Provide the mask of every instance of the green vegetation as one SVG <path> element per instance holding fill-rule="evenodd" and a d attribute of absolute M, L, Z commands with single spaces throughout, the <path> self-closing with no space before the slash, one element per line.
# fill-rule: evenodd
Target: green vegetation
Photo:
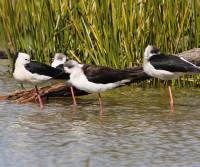
<path fill-rule="evenodd" d="M 6 47 L 6 43 L 4 34 L 3 29 L 1 22 L 0 20 L 0 49 L 5 48 Z"/>
<path fill-rule="evenodd" d="M 160 48 L 164 52 L 176 53 L 191 48 L 200 46 L 200 4 L 199 0 L 183 0 L 179 1 L 173 0 L 25 0 L 21 1 L 7 0 L 0 0 L 0 14 L 7 42 L 7 46 L 13 53 L 22 48 L 30 53 L 30 49 L 34 50 L 37 60 L 49 63 L 55 52 L 64 52 L 69 54 L 74 58 L 80 61 L 104 65 L 119 68 L 137 66 L 141 64 L 144 50 L 147 44 L 154 44 Z"/>

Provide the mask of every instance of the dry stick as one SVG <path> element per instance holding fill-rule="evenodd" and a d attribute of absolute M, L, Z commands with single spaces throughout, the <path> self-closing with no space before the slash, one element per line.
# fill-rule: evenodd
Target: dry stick
<path fill-rule="evenodd" d="M 6 97 L 4 96 L 3 95 L 2 99 L 7 99 L 11 100 L 16 103 L 20 103 L 20 104 L 29 102 L 34 101 L 37 99 L 37 93 L 36 93 L 34 88 L 32 89 L 27 90 L 23 91 L 25 90 L 16 91 L 12 94 Z M 39 92 L 41 96 L 45 96 L 49 93 L 55 92 L 66 89 L 67 87 L 67 85 L 62 83 L 60 83 L 55 85 L 43 87 L 42 88 L 38 88 Z"/>

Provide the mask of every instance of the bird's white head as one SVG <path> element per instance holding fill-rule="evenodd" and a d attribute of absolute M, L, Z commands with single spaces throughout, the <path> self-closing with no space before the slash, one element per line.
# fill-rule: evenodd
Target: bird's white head
<path fill-rule="evenodd" d="M 145 49 L 144 56 L 144 60 L 148 60 L 154 55 L 160 54 L 160 50 L 154 46 L 152 45 L 148 45 Z"/>
<path fill-rule="evenodd" d="M 79 72 L 81 71 L 81 67 L 79 63 L 77 61 L 73 60 L 70 60 L 65 63 L 64 64 L 64 68 L 65 72 L 70 74 L 74 73 Z"/>
<path fill-rule="evenodd" d="M 67 60 L 68 62 L 68 58 L 65 54 L 61 53 L 56 53 L 54 57 L 54 59 L 51 65 L 51 66 L 55 68 L 60 65 L 65 63 Z"/>
<path fill-rule="evenodd" d="M 30 63 L 31 56 L 28 54 L 21 52 L 19 52 L 17 57 L 16 60 L 15 65 L 24 65 Z"/>

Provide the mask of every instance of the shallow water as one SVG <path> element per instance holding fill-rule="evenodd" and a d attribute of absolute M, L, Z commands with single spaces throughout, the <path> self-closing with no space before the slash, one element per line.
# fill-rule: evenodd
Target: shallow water
<path fill-rule="evenodd" d="M 102 94 L 104 102 L 105 112 L 103 117 L 99 117 L 99 108 L 96 94 L 78 98 L 78 104 L 77 111 L 74 112 L 71 107 L 71 98 L 58 99 L 52 98 L 47 102 L 43 112 L 40 111 L 37 104 L 31 103 L 24 105 L 15 104 L 9 101 L 0 101 L 0 166 L 13 167 L 42 166 L 55 167 L 70 166 L 68 167 L 91 166 L 99 167 L 122 166 L 183 166 L 192 167 L 200 165 L 200 103 L 200 89 L 174 89 L 175 97 L 175 112 L 169 112 L 168 96 L 165 89 L 148 89 L 124 87 Z M 15 81 L 1 75 L 0 80 L 0 89 L 1 95 L 12 91 L 16 89 L 17 85 Z"/>

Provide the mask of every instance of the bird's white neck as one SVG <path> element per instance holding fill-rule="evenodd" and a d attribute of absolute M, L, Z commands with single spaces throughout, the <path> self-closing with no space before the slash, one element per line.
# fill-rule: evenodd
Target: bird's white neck
<path fill-rule="evenodd" d="M 73 71 L 70 75 L 71 80 L 72 79 L 76 78 L 76 79 L 82 76 L 84 76 L 84 74 L 81 68 L 77 68 L 73 69 Z"/>

